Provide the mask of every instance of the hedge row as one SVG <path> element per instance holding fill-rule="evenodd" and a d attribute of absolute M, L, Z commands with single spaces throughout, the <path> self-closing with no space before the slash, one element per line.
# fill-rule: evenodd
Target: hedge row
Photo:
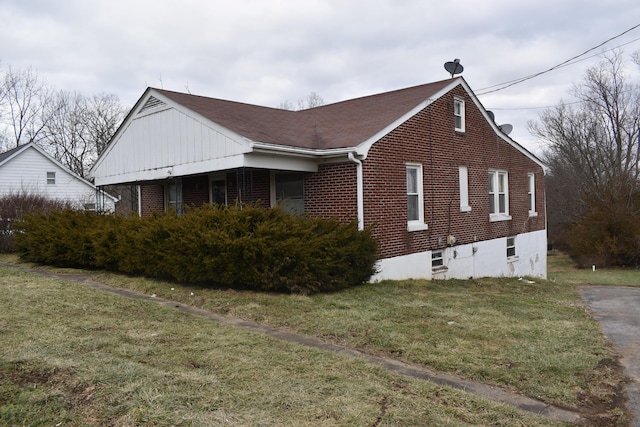
<path fill-rule="evenodd" d="M 45 212 L 65 209 L 69 209 L 73 206 L 70 202 L 47 198 L 43 195 L 26 191 L 12 192 L 0 197 L 0 253 L 10 253 L 14 252 L 13 241 L 14 243 L 14 234 L 12 231 L 12 223 L 19 219 L 25 214 L 31 212 Z"/>
<path fill-rule="evenodd" d="M 171 279 L 186 283 L 209 284 L 224 287 L 308 294 L 342 289 L 367 282 L 375 271 L 377 243 L 369 230 L 359 231 L 355 223 L 345 224 L 335 220 L 299 217 L 288 214 L 279 209 L 262 209 L 254 207 L 235 207 L 221 208 L 205 206 L 188 212 L 182 216 L 169 214 L 143 218 L 127 218 L 119 216 L 107 216 L 69 210 L 30 215 L 22 219 L 17 226 L 21 231 L 16 236 L 15 247 L 24 260 L 57 266 L 101 269 L 156 278 Z"/>

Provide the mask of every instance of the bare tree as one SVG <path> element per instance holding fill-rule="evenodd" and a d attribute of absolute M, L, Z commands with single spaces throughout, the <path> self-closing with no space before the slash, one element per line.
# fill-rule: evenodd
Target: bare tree
<path fill-rule="evenodd" d="M 574 87 L 573 94 L 580 102 L 570 105 L 563 103 L 542 113 L 539 122 L 529 122 L 530 132 L 547 145 L 544 156 L 551 170 L 551 175 L 547 181 L 550 229 L 559 224 L 575 226 L 594 216 L 597 211 L 598 222 L 590 225 L 594 232 L 600 227 L 608 229 L 604 234 L 598 229 L 600 239 L 610 239 L 612 245 L 621 242 L 620 232 L 629 233 L 633 231 L 620 226 L 621 222 L 633 217 L 640 222 L 640 149 L 640 90 L 637 84 L 628 81 L 623 69 L 624 62 L 621 52 L 616 52 L 606 57 L 596 66 L 588 70 L 582 82 Z M 580 240 L 587 236 L 576 236 Z M 640 233 L 637 237 L 640 245 Z M 628 247 L 627 251 L 636 250 Z"/>
<path fill-rule="evenodd" d="M 88 121 L 88 126 L 91 138 L 95 143 L 96 154 L 99 155 L 103 152 L 125 117 L 127 111 L 121 104 L 118 95 L 102 93 L 103 94 L 94 95 L 89 102 Z"/>
<path fill-rule="evenodd" d="M 50 104 L 48 113 L 50 117 L 44 127 L 42 145 L 58 160 L 78 175 L 84 177 L 98 156 L 104 149 L 124 117 L 125 111 L 120 104 L 117 96 L 110 94 L 100 94 L 89 98 L 75 92 L 58 91 Z"/>
<path fill-rule="evenodd" d="M 5 138 L 11 141 L 9 145 L 16 147 L 31 142 L 36 142 L 40 139 L 42 130 L 48 119 L 45 110 L 51 96 L 51 91 L 40 79 L 37 72 L 30 68 L 23 71 L 15 71 L 9 67 L 2 80 L 2 94 L 0 98 L 0 106 L 5 111 L 2 116 Z"/>
<path fill-rule="evenodd" d="M 324 99 L 313 90 L 306 98 L 302 99 L 298 99 L 296 106 L 291 101 L 287 100 L 280 103 L 277 108 L 287 110 L 295 111 L 318 107 L 319 106 L 325 105 Z"/>

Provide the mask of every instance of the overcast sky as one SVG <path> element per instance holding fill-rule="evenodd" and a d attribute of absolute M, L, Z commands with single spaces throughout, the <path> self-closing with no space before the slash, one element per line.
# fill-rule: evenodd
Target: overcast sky
<path fill-rule="evenodd" d="M 544 71 L 604 42 L 640 23 L 640 2 L 636 0 L 386 0 L 79 0 L 0 0 L 0 67 L 4 71 L 10 65 L 14 70 L 32 67 L 46 83 L 56 89 L 73 90 L 89 95 L 105 92 L 117 94 L 125 107 L 131 108 L 148 86 L 274 107 L 287 100 L 294 102 L 315 91 L 329 103 L 449 78 L 442 64 L 459 57 L 464 67 L 463 75 L 474 91 L 481 95 L 485 88 Z M 478 96 L 485 107 L 495 113 L 497 124 L 513 123 L 512 137 L 536 153 L 540 150 L 525 126 L 528 120 L 537 118 L 543 107 L 556 104 L 562 99 L 570 101 L 569 89 L 583 78 L 585 69 L 600 61 L 593 55 L 620 45 L 627 56 L 640 49 L 640 28 L 635 29 L 585 56 L 586 59 L 494 93 Z M 629 61 L 628 72 L 637 74 L 637 68 Z"/>

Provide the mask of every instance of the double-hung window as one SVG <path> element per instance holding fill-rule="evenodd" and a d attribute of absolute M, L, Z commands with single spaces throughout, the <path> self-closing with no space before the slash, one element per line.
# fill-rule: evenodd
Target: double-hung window
<path fill-rule="evenodd" d="M 535 203 L 535 175 L 532 173 L 528 173 L 528 204 L 529 216 L 537 216 L 536 208 Z"/>
<path fill-rule="evenodd" d="M 489 204 L 490 220 L 495 221 L 506 220 L 511 219 L 509 213 L 508 175 L 506 171 L 494 170 L 489 170 Z"/>
<path fill-rule="evenodd" d="M 54 172 L 47 172 L 46 175 L 47 181 L 47 185 L 55 185 L 56 181 L 56 173 Z"/>
<path fill-rule="evenodd" d="M 465 166 L 459 166 L 459 181 L 460 203 L 460 212 L 467 212 L 471 211 L 471 207 L 469 204 L 469 196 L 468 173 L 468 168 Z"/>
<path fill-rule="evenodd" d="M 454 108 L 455 131 L 461 132 L 465 132 L 465 101 L 461 98 L 456 97 L 453 104 Z"/>
<path fill-rule="evenodd" d="M 413 231 L 426 230 L 427 226 L 424 222 L 424 205 L 422 164 L 406 163 L 406 183 L 407 205 L 407 231 Z"/>

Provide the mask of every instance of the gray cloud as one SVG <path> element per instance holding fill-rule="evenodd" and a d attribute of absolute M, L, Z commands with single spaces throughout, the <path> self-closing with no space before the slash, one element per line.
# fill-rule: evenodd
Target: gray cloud
<path fill-rule="evenodd" d="M 281 101 L 301 99 L 313 90 L 330 102 L 447 78 L 443 63 L 458 57 L 465 67 L 464 77 L 475 90 L 545 70 L 639 23 L 640 5 L 635 1 L 556 1 L 516 2 L 508 0 L 463 0 L 452 2 L 349 0 L 303 0 L 171 1 L 167 0 L 91 1 L 0 0 L 0 66 L 34 67 L 54 88 L 76 90 L 86 94 L 105 92 L 117 94 L 125 105 L 132 106 L 147 86 L 151 86 L 276 107 Z M 532 149 L 537 149 L 526 129 L 526 121 L 537 117 L 539 110 L 519 109 L 556 104 L 581 77 L 586 67 L 596 64 L 596 57 L 499 92 L 479 97 L 486 107 L 495 110 L 497 121 L 514 123 L 513 137 Z M 606 47 L 640 38 L 638 29 Z M 638 49 L 638 41 L 625 47 L 628 53 Z"/>

